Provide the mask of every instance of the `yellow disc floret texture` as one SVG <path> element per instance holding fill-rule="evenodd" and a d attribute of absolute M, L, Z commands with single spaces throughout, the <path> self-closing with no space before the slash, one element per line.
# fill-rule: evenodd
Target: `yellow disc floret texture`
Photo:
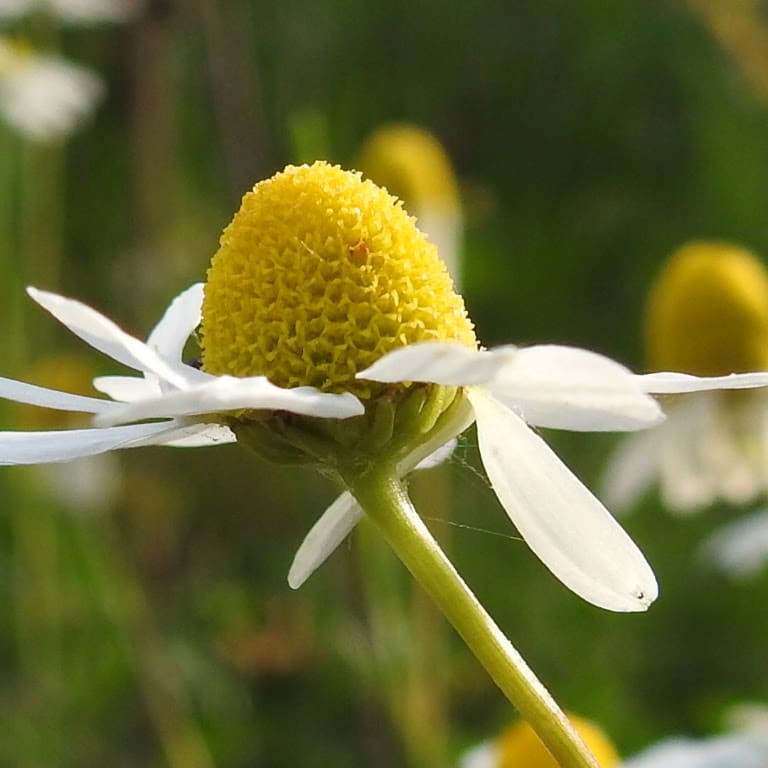
<path fill-rule="evenodd" d="M 686 245 L 673 254 L 656 281 L 649 298 L 646 319 L 646 345 L 650 370 L 674 370 L 704 376 L 765 369 L 768 365 L 768 273 L 762 263 L 747 250 L 731 244 L 715 242 L 694 242 Z"/>
<path fill-rule="evenodd" d="M 471 322 L 434 245 L 428 242 L 396 199 L 360 175 L 320 161 L 310 166 L 290 167 L 258 185 L 244 197 L 241 208 L 223 234 L 209 270 L 204 299 L 201 338 L 204 370 L 212 373 L 239 376 L 264 375 L 280 387 L 313 386 L 328 392 L 352 392 L 363 398 L 371 396 L 371 383 L 355 379 L 355 375 L 395 348 L 424 341 L 454 341 L 473 347 L 477 346 Z"/>

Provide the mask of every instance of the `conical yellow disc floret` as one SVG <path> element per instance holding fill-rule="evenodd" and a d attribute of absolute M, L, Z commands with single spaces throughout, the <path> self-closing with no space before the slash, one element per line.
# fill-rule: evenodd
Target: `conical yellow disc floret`
<path fill-rule="evenodd" d="M 675 370 L 703 376 L 768 369 L 768 274 L 761 262 L 746 250 L 726 243 L 708 242 L 695 242 L 686 245 L 673 254 L 657 279 L 649 298 L 646 321 L 646 345 L 650 370 Z"/>
<path fill-rule="evenodd" d="M 320 161 L 310 166 L 288 167 L 244 196 L 241 208 L 223 234 L 208 273 L 201 326 L 203 366 L 207 372 L 239 376 L 264 375 L 281 388 L 308 385 L 330 392 L 351 392 L 365 398 L 371 395 L 371 383 L 355 380 L 355 375 L 395 348 L 424 341 L 449 340 L 476 347 L 472 324 L 435 247 L 429 243 L 396 199 L 360 175 Z"/>
<path fill-rule="evenodd" d="M 558 768 L 559 764 L 546 748 L 528 723 L 521 720 L 502 733 L 495 743 L 495 750 L 499 760 L 497 768 Z M 600 768 L 617 768 L 620 758 L 613 744 L 599 728 L 589 721 L 573 715 L 569 715 L 569 720 L 597 760 Z"/>

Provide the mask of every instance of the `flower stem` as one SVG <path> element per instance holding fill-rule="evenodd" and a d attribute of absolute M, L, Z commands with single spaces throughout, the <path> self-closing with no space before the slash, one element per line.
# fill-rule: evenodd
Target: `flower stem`
<path fill-rule="evenodd" d="M 562 768 L 599 768 L 597 763 L 554 700 L 482 606 L 451 564 L 415 510 L 393 467 L 380 466 L 363 473 L 344 477 L 350 490 L 414 577 L 432 598 L 509 700 L 530 724 Z"/>

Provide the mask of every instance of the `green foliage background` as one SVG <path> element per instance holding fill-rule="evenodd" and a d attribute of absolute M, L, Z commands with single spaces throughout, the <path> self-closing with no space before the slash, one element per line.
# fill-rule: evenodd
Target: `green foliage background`
<path fill-rule="evenodd" d="M 465 297 L 484 344 L 558 341 L 595 349 L 641 369 L 642 305 L 653 274 L 672 249 L 694 237 L 729 239 L 768 255 L 765 219 L 768 178 L 768 111 L 751 74 L 722 47 L 702 14 L 675 0 L 565 0 L 373 2 L 235 2 L 154 0 L 127 24 L 64 30 L 40 16 L 8 28 L 102 73 L 108 97 L 91 122 L 64 146 L 33 146 L 5 128 L 0 136 L 0 250 L 4 375 L 23 377 L 34 360 L 80 346 L 25 299 L 23 286 L 30 283 L 77 297 L 99 308 L 141 338 L 174 294 L 203 275 L 243 191 L 288 163 L 322 157 L 353 167 L 364 138 L 383 122 L 408 121 L 428 128 L 443 141 L 456 166 L 466 209 Z M 121 454 L 121 491 L 108 510 L 91 517 L 64 511 L 31 469 L 7 468 L 0 475 L 0 765 L 222 768 L 419 765 L 407 740 L 434 727 L 428 707 L 420 731 L 396 696 L 422 656 L 430 672 L 420 684 L 445 726 L 439 766 L 511 721 L 514 714 L 457 638 L 434 617 L 428 625 L 435 649 L 413 645 L 412 590 L 395 566 L 384 564 L 389 584 L 367 572 L 356 535 L 297 593 L 288 588 L 284 577 L 299 541 L 336 492 L 308 471 L 270 467 L 235 445 L 200 452 L 155 448 Z M 624 522 L 656 568 L 663 594 L 647 615 L 613 615 L 586 605 L 559 585 L 516 537 L 484 479 L 471 432 L 441 475 L 450 503 L 419 488 L 420 510 L 446 542 L 460 571 L 564 707 L 600 721 L 626 756 L 668 734 L 712 734 L 732 702 L 768 699 L 765 605 L 768 576 L 734 584 L 696 557 L 696 542 L 739 511 L 718 507 L 690 520 L 672 517 L 652 494 Z M 546 437 L 586 483 L 595 488 L 614 438 L 551 433 Z M 390 636 L 369 632 L 370 599 L 391 607 Z M 86 357 L 96 373 L 114 370 L 94 354 Z M 395 664 L 380 643 L 405 646 Z M 30 427 L 6 407 L 5 424 Z"/>

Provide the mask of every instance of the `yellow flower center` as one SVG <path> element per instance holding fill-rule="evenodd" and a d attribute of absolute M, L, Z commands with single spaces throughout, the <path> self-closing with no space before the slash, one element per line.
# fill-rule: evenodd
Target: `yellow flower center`
<path fill-rule="evenodd" d="M 243 199 L 240 209 L 224 232 L 208 272 L 201 329 L 203 369 L 211 373 L 239 376 L 264 375 L 281 388 L 308 385 L 330 392 L 351 392 L 368 399 L 375 385 L 355 379 L 355 375 L 395 348 L 424 341 L 454 341 L 474 347 L 477 343 L 463 303 L 437 253 L 395 198 L 358 174 L 319 161 L 311 166 L 290 167 L 254 187 Z"/>
<path fill-rule="evenodd" d="M 420 210 L 428 206 L 440 208 L 452 212 L 458 212 L 460 207 L 458 190 L 449 159 L 439 142 L 429 133 L 415 126 L 402 124 L 388 126 L 378 130 L 368 139 L 361 154 L 360 167 L 365 175 L 384 187 L 392 194 L 403 200 L 410 210 L 418 215 Z"/>
<path fill-rule="evenodd" d="M 527 722 L 521 720 L 505 731 L 495 742 L 496 752 L 499 758 L 498 768 L 558 768 L 558 764 Z M 620 758 L 614 746 L 604 733 L 592 723 L 580 717 L 568 715 L 570 722 L 597 759 L 600 768 L 617 768 Z"/>
<path fill-rule="evenodd" d="M 696 242 L 685 245 L 673 255 L 658 277 L 649 297 L 646 319 L 646 345 L 650 370 L 673 370 L 699 375 L 720 375 L 768 368 L 768 274 L 761 262 L 746 250 L 726 243 Z"/>

